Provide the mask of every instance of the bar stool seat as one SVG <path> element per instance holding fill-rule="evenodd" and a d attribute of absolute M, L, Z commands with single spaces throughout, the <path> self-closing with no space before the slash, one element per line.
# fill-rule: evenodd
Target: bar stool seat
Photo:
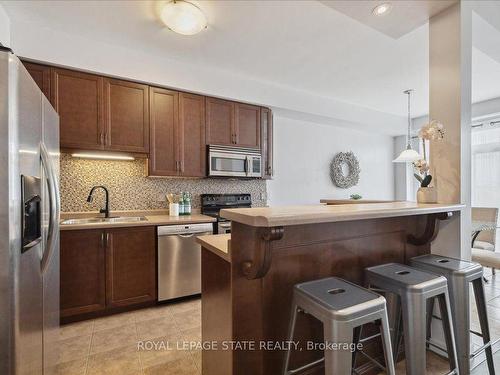
<path fill-rule="evenodd" d="M 389 375 L 395 375 L 394 362 L 392 357 L 390 337 L 385 298 L 371 291 L 339 278 L 331 277 L 323 279 L 307 282 L 295 285 L 293 293 L 293 298 L 288 340 L 293 341 L 295 327 L 298 311 L 302 310 L 320 320 L 323 324 L 325 342 L 337 344 L 348 345 L 351 349 L 354 343 L 353 336 L 354 329 L 368 323 L 376 321 L 381 321 L 380 328 L 386 363 L 386 368 Z M 336 350 L 325 350 L 324 358 L 325 373 L 329 375 L 351 375 L 353 360 L 353 351 L 340 348 Z M 283 375 L 288 375 L 301 373 L 321 363 L 323 359 L 303 366 L 297 369 L 288 370 L 291 352 L 289 348 L 285 355 Z"/>
<path fill-rule="evenodd" d="M 478 263 L 432 254 L 415 257 L 410 260 L 410 264 L 415 267 L 424 270 L 446 277 L 448 284 L 449 294 L 451 297 L 451 308 L 454 318 L 453 322 L 457 347 L 459 368 L 462 374 L 466 374 L 470 373 L 470 308 L 469 283 L 473 283 L 474 293 L 481 329 L 481 334 L 484 345 L 471 356 L 474 356 L 485 350 L 490 375 L 495 374 L 491 340 L 487 315 L 486 301 L 484 293 L 483 272 L 483 267 Z M 434 304 L 432 303 L 428 308 L 427 336 L 430 337 L 431 333 L 430 330 Z"/>
<path fill-rule="evenodd" d="M 443 325 L 450 366 L 450 373 L 458 374 L 457 358 L 448 289 L 447 281 L 445 277 L 426 272 L 397 263 L 390 263 L 383 265 L 367 268 L 365 274 L 369 285 L 397 295 L 400 303 L 402 319 L 397 318 L 395 327 L 396 337 L 393 349 L 396 361 L 399 348 L 400 338 L 400 320 L 402 320 L 405 340 L 406 374 L 411 375 L 421 375 L 426 373 L 426 322 L 427 300 L 438 298 L 443 317 Z"/>

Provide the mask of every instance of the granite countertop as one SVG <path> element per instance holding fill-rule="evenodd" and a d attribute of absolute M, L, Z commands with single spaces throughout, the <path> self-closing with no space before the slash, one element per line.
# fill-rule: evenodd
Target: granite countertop
<path fill-rule="evenodd" d="M 60 230 L 94 229 L 125 227 L 150 226 L 185 224 L 216 222 L 215 218 L 195 212 L 191 215 L 174 217 L 169 215 L 167 210 L 145 210 L 141 211 L 112 211 L 111 216 L 143 216 L 147 219 L 145 221 L 123 222 L 103 222 L 79 224 L 60 224 Z M 102 214 L 95 212 L 69 212 L 61 214 L 61 220 L 98 217 L 102 217 Z"/>
<path fill-rule="evenodd" d="M 224 209 L 219 212 L 221 216 L 230 220 L 252 226 L 259 227 L 267 227 L 322 223 L 393 217 L 420 215 L 451 211 L 459 211 L 466 206 L 458 204 L 421 204 L 414 202 L 401 201 L 399 202 L 376 203 L 362 204 L 328 205 L 323 204 L 319 205 L 287 206 L 279 207 Z"/>
<path fill-rule="evenodd" d="M 220 256 L 229 262 L 231 257 L 230 252 L 230 246 L 231 234 L 218 234 L 216 235 L 208 235 L 198 236 L 197 240 L 202 246 L 202 247 L 207 249 L 213 252 L 217 255 Z"/>

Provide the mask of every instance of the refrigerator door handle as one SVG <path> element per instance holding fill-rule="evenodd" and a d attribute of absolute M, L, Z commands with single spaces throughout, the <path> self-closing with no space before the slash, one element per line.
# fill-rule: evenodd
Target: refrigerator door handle
<path fill-rule="evenodd" d="M 42 142 L 40 145 L 40 152 L 42 164 L 47 178 L 49 201 L 49 223 L 46 247 L 41 262 L 41 270 L 43 275 L 45 273 L 56 244 L 55 242 L 57 237 L 58 223 L 58 219 L 60 211 L 59 193 L 56 179 L 53 167 L 52 162 L 45 146 Z"/>

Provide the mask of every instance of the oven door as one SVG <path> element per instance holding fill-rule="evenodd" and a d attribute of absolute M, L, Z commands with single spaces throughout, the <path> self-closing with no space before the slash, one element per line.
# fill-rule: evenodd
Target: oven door
<path fill-rule="evenodd" d="M 243 154 L 227 152 L 210 151 L 209 156 L 209 176 L 243 177 L 248 177 L 247 173 L 249 166 L 247 155 Z"/>
<path fill-rule="evenodd" d="M 217 234 L 227 234 L 231 233 L 231 222 L 229 221 L 221 221 L 217 223 Z"/>

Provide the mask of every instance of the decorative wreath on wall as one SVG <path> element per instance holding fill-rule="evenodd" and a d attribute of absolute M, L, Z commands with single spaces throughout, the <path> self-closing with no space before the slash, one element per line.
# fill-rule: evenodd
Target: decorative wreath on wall
<path fill-rule="evenodd" d="M 346 189 L 357 185 L 359 181 L 360 169 L 358 160 L 352 151 L 347 152 L 341 152 L 336 155 L 333 159 L 330 166 L 330 175 L 333 183 L 338 187 Z M 347 170 L 347 173 L 344 171 Z"/>

